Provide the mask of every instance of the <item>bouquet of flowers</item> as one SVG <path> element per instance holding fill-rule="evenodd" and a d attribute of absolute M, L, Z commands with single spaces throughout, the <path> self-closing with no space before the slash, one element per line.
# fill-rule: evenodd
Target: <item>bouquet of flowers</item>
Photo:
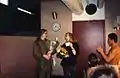
<path fill-rule="evenodd" d="M 61 58 L 61 59 L 69 57 L 69 55 L 67 51 L 64 47 L 60 47 L 57 51 L 57 53 L 56 57 Z"/>

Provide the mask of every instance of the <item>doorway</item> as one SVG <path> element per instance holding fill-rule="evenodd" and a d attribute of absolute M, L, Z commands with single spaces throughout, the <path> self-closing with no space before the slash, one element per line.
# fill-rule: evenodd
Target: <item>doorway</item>
<path fill-rule="evenodd" d="M 105 20 L 95 20 L 93 21 L 73 21 L 73 33 L 78 42 L 80 50 L 79 51 L 78 59 L 76 60 L 78 60 L 77 65 L 77 71 L 78 77 L 76 78 L 83 78 L 83 69 L 86 69 L 88 66 L 88 55 L 91 53 L 96 53 L 99 57 L 100 55 L 101 60 L 104 60 L 102 59 L 100 54 L 96 52 L 96 48 L 99 46 L 102 46 L 105 50 Z"/>

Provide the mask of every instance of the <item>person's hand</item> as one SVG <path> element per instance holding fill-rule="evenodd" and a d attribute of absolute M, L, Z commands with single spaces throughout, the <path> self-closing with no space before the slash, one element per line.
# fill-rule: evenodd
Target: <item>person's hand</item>
<path fill-rule="evenodd" d="M 103 53 L 103 49 L 100 45 L 97 49 L 97 51 L 101 53 L 102 51 Z"/>
<path fill-rule="evenodd" d="M 48 51 L 47 55 L 50 56 L 51 56 L 52 52 L 52 50 L 51 50 L 49 51 Z"/>
<path fill-rule="evenodd" d="M 44 53 L 43 57 L 48 60 L 50 59 L 50 56 L 49 56 L 45 54 Z"/>
<path fill-rule="evenodd" d="M 69 55 L 65 55 L 65 58 L 69 57 Z"/>

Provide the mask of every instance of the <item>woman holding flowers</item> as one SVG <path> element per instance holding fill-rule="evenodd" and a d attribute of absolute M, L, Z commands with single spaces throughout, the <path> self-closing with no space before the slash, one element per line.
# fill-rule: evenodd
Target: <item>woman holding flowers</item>
<path fill-rule="evenodd" d="M 61 46 L 58 51 L 57 57 L 62 59 L 61 64 L 61 65 L 63 69 L 64 74 L 64 78 L 76 78 L 76 70 L 77 56 L 78 55 L 79 47 L 75 39 L 74 38 L 72 33 L 69 32 L 65 33 L 65 37 L 64 35 L 65 41 Z"/>

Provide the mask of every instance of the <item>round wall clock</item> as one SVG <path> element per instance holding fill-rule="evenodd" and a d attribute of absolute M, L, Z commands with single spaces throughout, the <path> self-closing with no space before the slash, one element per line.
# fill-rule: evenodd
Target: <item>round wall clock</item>
<path fill-rule="evenodd" d="M 52 30 L 55 32 L 59 31 L 61 28 L 61 27 L 60 23 L 56 22 L 55 22 L 53 23 L 52 24 Z"/>

